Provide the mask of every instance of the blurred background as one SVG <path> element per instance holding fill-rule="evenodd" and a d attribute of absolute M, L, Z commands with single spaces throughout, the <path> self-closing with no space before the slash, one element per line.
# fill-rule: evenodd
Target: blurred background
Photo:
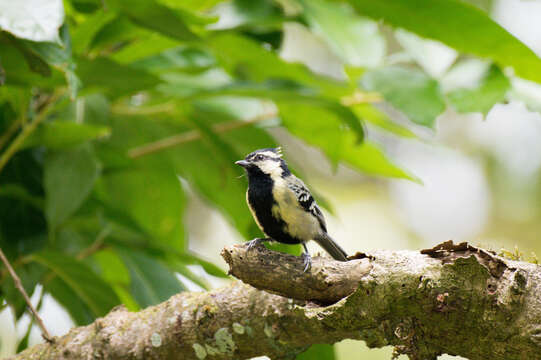
<path fill-rule="evenodd" d="M 20 5 L 0 0 L 0 83 L 0 143 L 6 163 L 0 163 L 0 245 L 14 265 L 51 333 L 61 335 L 77 324 L 87 324 L 121 301 L 134 310 L 162 301 L 178 291 L 212 289 L 229 281 L 220 249 L 259 235 L 244 202 L 245 177 L 230 162 L 259 147 L 282 146 L 286 159 L 312 190 L 324 210 L 330 234 L 350 253 L 380 249 L 423 249 L 446 240 L 465 241 L 533 263 L 541 252 L 541 141 L 541 78 L 541 26 L 541 2 L 532 0 L 475 0 L 464 2 L 442 1 L 433 14 L 396 0 L 370 5 L 365 1 L 334 2 L 322 0 L 194 1 L 137 1 L 128 7 L 119 2 L 82 0 L 41 2 L 24 0 Z M 33 325 L 2 267 L 0 327 L 0 356 L 7 356 L 41 340 L 39 329 Z M 314 349 L 298 358 L 353 359 L 390 359 L 393 348 L 367 349 L 363 342 L 344 341 L 334 346 Z M 26 24 L 17 16 L 33 7 L 50 26 Z M 39 118 L 31 134 L 6 157 L 7 148 Z M 85 295 L 107 291 L 114 297 L 87 302 Z M 82 279 L 96 286 L 89 288 L 72 285 Z M 320 251 L 316 244 L 308 244 L 312 254 Z M 278 247 L 282 251 L 298 252 L 298 248 Z M 433 30 L 440 23 L 443 35 Z M 365 136 L 362 146 L 354 139 Z"/>

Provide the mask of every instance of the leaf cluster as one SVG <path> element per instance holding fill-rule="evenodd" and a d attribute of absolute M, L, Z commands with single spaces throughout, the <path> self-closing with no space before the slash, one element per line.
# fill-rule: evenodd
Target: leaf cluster
<path fill-rule="evenodd" d="M 436 117 L 449 106 L 460 112 L 488 112 L 494 104 L 506 100 L 511 85 L 509 68 L 524 79 L 541 82 L 541 59 L 477 8 L 457 0 L 352 0 L 341 2 L 322 0 L 182 0 L 87 0 L 47 1 L 48 11 L 24 8 L 31 2 L 22 0 L 0 4 L 0 245 L 18 272 L 29 295 L 39 285 L 63 305 L 77 324 L 87 324 L 121 302 L 133 311 L 157 303 L 186 288 L 175 274 L 179 274 L 206 288 L 206 282 L 189 265 L 201 265 L 210 275 L 226 277 L 220 268 L 189 251 L 184 222 L 190 188 L 221 212 L 244 238 L 260 235 L 244 203 L 245 181 L 236 179 L 242 173 L 233 163 L 254 149 L 279 145 L 268 130 L 278 127 L 322 151 L 333 165 L 343 164 L 368 175 L 415 180 L 414 176 L 392 162 L 367 132 L 374 129 L 397 136 L 414 138 L 416 126 L 434 127 Z M 399 62 L 389 49 L 389 41 L 400 43 L 400 52 L 416 52 L 423 40 L 408 32 L 410 38 L 385 34 L 383 23 L 441 42 L 455 49 L 451 72 L 476 56 L 485 60 L 477 85 L 445 89 L 445 74 L 431 75 L 413 57 Z M 321 43 L 340 62 L 341 76 L 333 77 L 316 73 L 304 64 L 285 61 L 280 54 L 287 26 L 294 24 Z M 18 320 L 26 308 L 4 268 L 0 272 L 0 301 L 12 308 Z M 404 114 L 408 123 L 395 123 L 380 109 L 383 102 Z M 26 10 L 41 21 L 20 27 Z"/>

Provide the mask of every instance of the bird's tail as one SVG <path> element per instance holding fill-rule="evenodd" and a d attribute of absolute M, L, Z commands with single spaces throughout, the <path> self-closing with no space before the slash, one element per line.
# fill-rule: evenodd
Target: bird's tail
<path fill-rule="evenodd" d="M 314 240 L 328 253 L 335 259 L 339 261 L 347 261 L 347 253 L 328 235 L 325 231 L 321 236 Z"/>

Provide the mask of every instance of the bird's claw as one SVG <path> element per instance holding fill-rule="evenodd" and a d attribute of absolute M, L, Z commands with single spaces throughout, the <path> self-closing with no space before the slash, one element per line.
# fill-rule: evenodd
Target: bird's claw
<path fill-rule="evenodd" d="M 248 242 L 247 247 L 247 251 L 249 251 L 256 247 L 260 245 L 265 241 L 268 239 L 262 238 L 256 238 Z"/>
<path fill-rule="evenodd" d="M 307 272 L 307 270 L 311 268 L 312 264 L 312 260 L 310 254 L 306 253 L 302 253 L 303 262 L 304 268 L 303 272 Z"/>

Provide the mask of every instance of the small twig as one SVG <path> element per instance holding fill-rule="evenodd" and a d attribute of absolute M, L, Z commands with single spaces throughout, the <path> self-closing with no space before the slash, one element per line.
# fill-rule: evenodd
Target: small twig
<path fill-rule="evenodd" d="M 15 270 L 18 266 L 24 265 L 31 262 L 32 260 L 31 256 L 23 256 L 25 257 L 20 257 L 13 262 L 12 266 Z M 2 284 L 4 280 L 4 278 L 7 274 L 9 272 L 7 268 L 6 269 L 2 268 L 0 272 L 0 284 Z"/>
<path fill-rule="evenodd" d="M 383 101 L 382 97 L 379 93 L 371 92 L 363 92 L 357 91 L 349 96 L 345 96 L 340 99 L 341 104 L 345 106 L 351 106 L 359 104 L 371 103 L 375 103 Z"/>
<path fill-rule="evenodd" d="M 139 107 L 120 105 L 113 105 L 112 110 L 115 114 L 126 115 L 151 115 L 163 113 L 168 113 L 173 112 L 177 108 L 174 102 L 169 101 L 169 102 L 159 104 L 150 106 Z"/>
<path fill-rule="evenodd" d="M 60 95 L 59 93 L 53 93 L 46 101 L 38 115 L 34 118 L 32 122 L 24 126 L 22 130 L 14 140 L 0 156 L 0 173 L 2 170 L 11 158 L 19 149 L 26 139 L 47 116 L 50 109 L 51 104 L 55 102 Z"/>
<path fill-rule="evenodd" d="M 105 240 L 110 234 L 112 230 L 111 226 L 107 226 L 101 230 L 98 234 L 95 241 L 89 247 L 84 249 L 76 255 L 77 260 L 81 260 L 89 256 L 102 249 Z"/>
<path fill-rule="evenodd" d="M 5 256 L 1 248 L 0 249 L 0 258 L 8 270 L 10 274 L 13 279 L 15 287 L 17 288 L 22 295 L 29 308 L 42 331 L 42 337 L 48 342 L 54 342 L 54 340 L 47 330 L 41 318 L 32 304 L 22 284 L 20 279 L 11 266 L 8 260 Z"/>
<path fill-rule="evenodd" d="M 170 148 L 188 142 L 200 139 L 202 135 L 199 130 L 192 130 L 165 138 L 133 148 L 128 151 L 128 156 L 132 158 L 136 158 Z M 251 119 L 244 121 L 235 121 L 217 124 L 212 127 L 212 130 L 217 133 L 227 132 L 228 131 L 245 127 L 266 119 L 272 118 L 277 116 L 277 112 L 269 112 L 257 116 Z"/>
<path fill-rule="evenodd" d="M 94 242 L 90 246 L 86 248 L 81 250 L 75 257 L 79 261 L 84 259 L 92 255 L 98 251 L 104 248 L 104 242 L 106 238 L 111 234 L 112 228 L 108 225 L 99 232 Z M 42 284 L 47 284 L 57 276 L 54 272 L 50 272 L 43 278 Z"/>
<path fill-rule="evenodd" d="M 21 118 L 17 118 L 11 125 L 0 137 L 0 149 L 2 149 L 19 127 L 21 123 Z"/>
<path fill-rule="evenodd" d="M 202 135 L 198 130 L 191 130 L 133 148 L 128 151 L 129 158 L 136 158 L 177 146 L 184 143 L 200 139 Z M 247 126 L 265 119 L 278 116 L 278 113 L 273 111 L 255 117 L 246 121 L 235 121 L 217 124 L 212 127 L 213 131 L 217 133 L 225 132 Z M 381 102 L 383 100 L 380 94 L 376 93 L 369 93 L 357 91 L 349 96 L 345 96 L 340 99 L 340 103 L 344 106 L 352 106 L 357 104 Z M 116 108 L 117 112 L 129 114 L 133 112 L 146 114 L 151 113 L 169 111 L 172 105 L 169 103 L 165 103 L 156 106 L 134 110 L 120 107 Z"/>

